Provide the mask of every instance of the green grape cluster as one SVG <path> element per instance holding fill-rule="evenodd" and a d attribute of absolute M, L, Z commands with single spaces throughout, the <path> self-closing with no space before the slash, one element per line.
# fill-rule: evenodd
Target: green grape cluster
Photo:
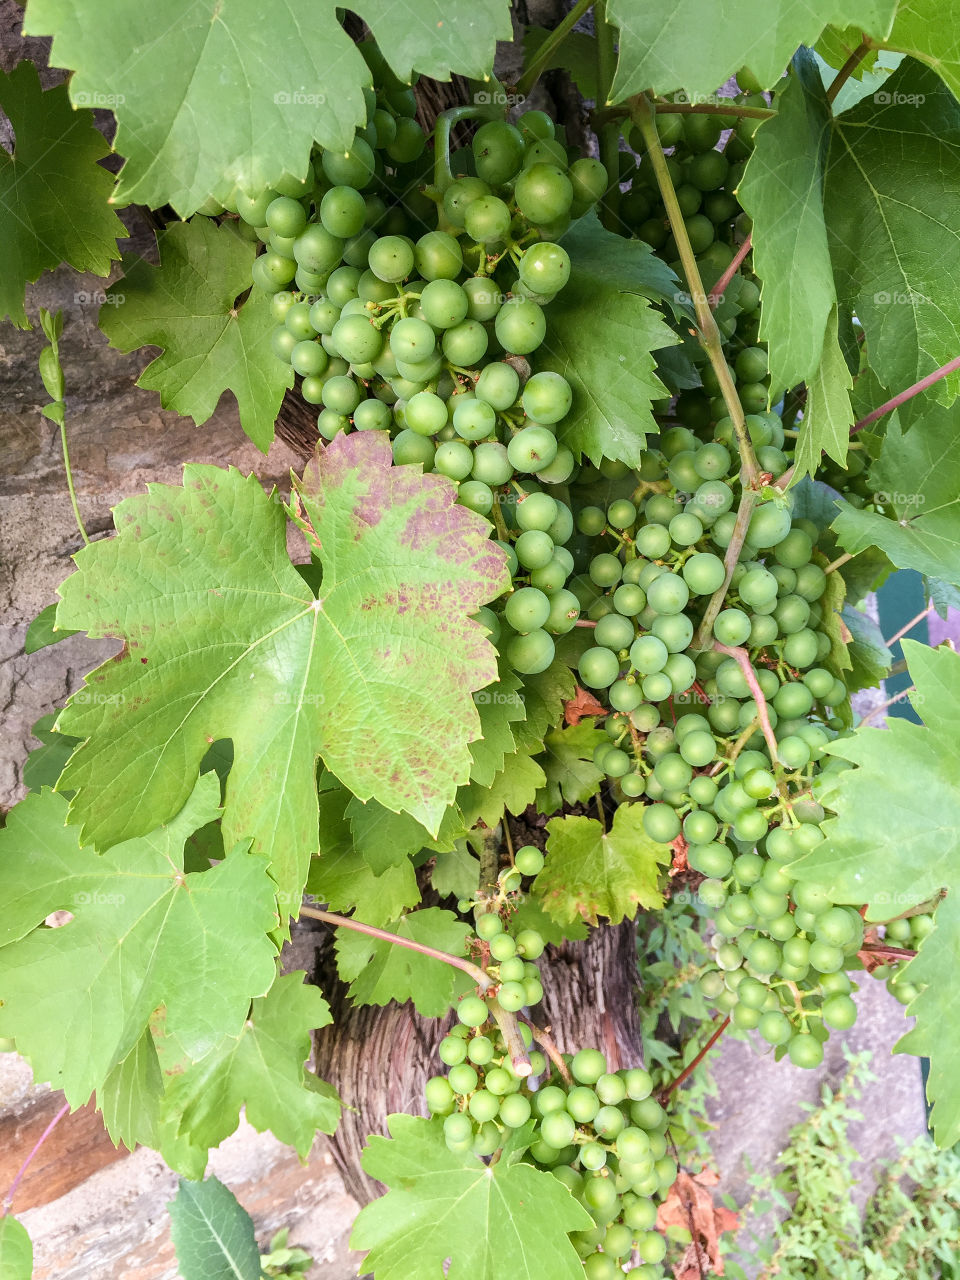
<path fill-rule="evenodd" d="M 890 947 L 916 950 L 935 928 L 933 911 L 918 912 L 914 914 L 889 921 L 884 927 L 884 940 Z M 922 987 L 912 982 L 904 981 L 901 974 L 908 961 L 890 959 L 871 970 L 871 976 L 884 981 L 888 991 L 903 1005 L 909 1005 L 920 993 Z"/>
<path fill-rule="evenodd" d="M 657 1200 L 666 1195 L 676 1178 L 677 1166 L 667 1153 L 667 1115 L 652 1095 L 652 1079 L 641 1068 L 610 1073 L 602 1053 L 589 1047 L 566 1059 L 564 1076 L 536 1050 L 530 1054 L 538 1087 L 512 1073 L 503 1041 L 488 1023 L 478 1023 L 485 1006 L 478 996 L 466 996 L 458 1011 L 461 1021 L 440 1044 L 439 1055 L 450 1071 L 426 1082 L 426 1101 L 432 1115 L 443 1117 L 445 1139 L 451 1150 L 493 1156 L 512 1131 L 534 1121 L 527 1161 L 557 1177 L 591 1214 L 596 1226 L 571 1238 L 583 1260 L 586 1280 L 604 1280 L 619 1275 L 622 1261 L 636 1252 L 641 1264 L 633 1273 L 642 1280 L 658 1280 L 667 1242 L 656 1230 Z M 490 929 L 494 940 L 510 936 Z M 520 1024 L 527 1040 L 530 1029 Z M 496 918 L 486 915 L 478 923 Z"/>

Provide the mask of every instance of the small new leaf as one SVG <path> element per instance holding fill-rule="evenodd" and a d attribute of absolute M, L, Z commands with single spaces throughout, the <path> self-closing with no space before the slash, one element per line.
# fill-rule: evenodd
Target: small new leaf
<path fill-rule="evenodd" d="M 169 1204 L 172 1236 L 181 1280 L 261 1280 L 260 1256 L 255 1237 L 253 1221 L 226 1186 L 212 1177 L 198 1184 L 180 1179 L 177 1196 Z"/>
<path fill-rule="evenodd" d="M 32 1242 L 25 1227 L 16 1219 L 8 1214 L 0 1218 L 0 1275 L 5 1280 L 30 1280 L 33 1273 L 33 1251 Z"/>
<path fill-rule="evenodd" d="M 555 817 L 547 825 L 548 836 L 546 864 L 534 883 L 534 890 L 547 913 L 562 923 L 580 919 L 596 925 L 598 916 L 605 916 L 613 924 L 635 916 L 638 906 L 653 910 L 664 905 L 658 882 L 660 867 L 671 862 L 670 846 L 653 841 L 645 834 L 642 821 L 643 805 L 627 803 L 617 807 L 610 831 L 606 833 L 598 820 L 580 816 Z"/>
<path fill-rule="evenodd" d="M 439 1017 L 446 1013 L 457 997 L 472 984 L 469 976 L 447 963 L 394 943 L 382 941 L 346 928 L 337 931 L 336 947 L 338 968 L 341 978 L 351 983 L 349 993 L 355 1003 L 383 1006 L 392 1001 L 399 1003 L 412 1000 L 418 1012 L 427 1017 Z M 464 956 L 470 927 L 449 911 L 432 907 L 412 912 L 384 926 L 388 931 L 452 955 Z"/>

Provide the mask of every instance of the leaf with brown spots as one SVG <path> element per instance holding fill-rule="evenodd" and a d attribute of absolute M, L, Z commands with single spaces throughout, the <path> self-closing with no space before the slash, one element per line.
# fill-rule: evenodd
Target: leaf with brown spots
<path fill-rule="evenodd" d="M 606 710 L 594 695 L 577 685 L 575 696 L 564 704 L 564 715 L 565 723 L 570 726 L 579 724 L 581 719 L 587 716 L 607 715 Z"/>
<path fill-rule="evenodd" d="M 471 770 L 470 743 L 481 731 L 472 693 L 497 678 L 496 656 L 485 629 L 470 616 L 508 584 L 505 555 L 490 539 L 487 521 L 457 503 L 453 483 L 412 466 L 393 466 L 387 434 L 358 431 L 321 449 L 299 488 L 303 510 L 318 538 L 323 569 L 322 599 L 318 600 L 288 558 L 284 509 L 251 477 L 210 466 L 186 466 L 183 487 L 152 485 L 145 496 L 129 499 L 116 508 L 117 537 L 93 544 L 76 555 L 78 570 L 61 588 L 59 624 L 128 640 L 131 657 L 97 668 L 60 716 L 59 729 L 84 739 L 58 783 L 74 791 L 69 820 L 81 825 L 81 838 L 102 848 L 155 828 L 177 812 L 191 791 L 209 739 L 232 738 L 235 758 L 225 788 L 223 831 L 226 848 L 244 835 L 270 857 L 283 900 L 295 909 L 318 838 L 316 767 L 318 756 L 355 796 L 410 814 L 436 835 L 445 811 Z"/>
<path fill-rule="evenodd" d="M 694 1239 L 674 1269 L 675 1280 L 701 1280 L 701 1276 L 709 1273 L 724 1276 L 724 1261 L 720 1251 L 720 1237 L 722 1233 L 736 1230 L 739 1225 L 738 1214 L 714 1203 L 710 1189 L 720 1181 L 715 1172 L 706 1169 L 695 1175 L 681 1168 L 675 1182 L 657 1213 L 657 1229 L 662 1232 L 673 1226 L 681 1227 L 693 1235 Z M 706 1260 L 709 1271 L 703 1271 L 701 1265 Z"/>

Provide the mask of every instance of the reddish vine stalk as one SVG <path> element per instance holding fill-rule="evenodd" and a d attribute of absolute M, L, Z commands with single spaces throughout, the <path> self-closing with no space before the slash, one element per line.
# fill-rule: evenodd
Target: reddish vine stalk
<path fill-rule="evenodd" d="M 706 1043 L 689 1065 L 672 1081 L 659 1092 L 658 1098 L 662 1106 L 677 1088 L 685 1082 L 716 1043 L 730 1024 L 731 1018 L 729 1013 L 714 1031 Z"/>
<path fill-rule="evenodd" d="M 752 693 L 757 707 L 757 715 L 764 738 L 771 756 L 771 763 L 777 765 L 778 745 L 771 724 L 766 699 L 760 686 L 746 649 L 727 645 L 715 640 L 714 649 L 731 657 L 737 662 Z"/>
<path fill-rule="evenodd" d="M 960 368 L 960 355 L 887 401 L 861 419 L 851 427 L 850 434 L 852 435 L 899 406 Z"/>
<path fill-rule="evenodd" d="M 70 1104 L 66 1102 L 48 1124 L 30 1152 L 26 1157 L 15 1176 L 7 1193 L 0 1206 L 0 1217 L 6 1216 L 9 1212 L 19 1186 L 30 1164 L 58 1123 L 70 1110 Z"/>

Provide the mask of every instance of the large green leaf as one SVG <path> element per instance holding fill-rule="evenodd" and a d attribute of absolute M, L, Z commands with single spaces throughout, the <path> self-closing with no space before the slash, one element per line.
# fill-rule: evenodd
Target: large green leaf
<path fill-rule="evenodd" d="M 51 791 L 31 795 L 11 812 L 0 838 L 0 974 L 0 1034 L 12 1036 L 38 1078 L 51 1081 L 73 1105 L 82 1105 L 138 1041 L 154 1009 L 164 1006 L 167 1026 L 189 1055 L 200 1057 L 214 1037 L 240 1033 L 252 998 L 266 993 L 275 975 L 275 947 L 268 934 L 276 925 L 274 889 L 264 859 L 236 846 L 217 867 L 201 873 L 183 872 L 183 847 L 186 837 L 218 813 L 219 786 L 215 773 L 202 775 L 182 811 L 167 825 L 98 854 L 93 847 L 79 848 L 76 829 L 64 825 L 68 802 Z M 56 930 L 41 927 L 46 916 L 58 909 L 70 910 L 75 919 Z"/>
<path fill-rule="evenodd" d="M 838 312 L 835 304 L 828 316 L 819 366 L 807 381 L 807 397 L 794 456 L 795 476 L 814 475 L 820 466 L 822 452 L 826 453 L 842 465 L 846 464 L 850 429 L 853 424 L 850 396 L 853 381 L 838 340 Z"/>
<path fill-rule="evenodd" d="M 350 983 L 349 994 L 355 1003 L 383 1006 L 392 1001 L 399 1003 L 412 1000 L 418 1012 L 427 1017 L 439 1017 L 446 1013 L 457 997 L 472 984 L 470 978 L 453 966 L 398 944 L 379 940 L 342 926 L 337 933 L 336 946 L 338 970 L 342 979 Z M 389 932 L 452 955 L 464 956 L 470 927 L 449 911 L 432 907 L 411 912 L 385 925 Z"/>
<path fill-rule="evenodd" d="M 957 12 L 952 6 L 942 4 L 937 0 L 900 0 L 894 25 L 889 37 L 889 45 L 929 64 L 956 96 L 960 98 L 960 23 Z"/>
<path fill-rule="evenodd" d="M 87 739 L 69 762 L 59 786 L 77 789 L 70 820 L 82 823 L 83 838 L 104 846 L 153 828 L 181 807 L 210 741 L 232 737 L 235 760 L 226 784 L 223 826 L 227 846 L 244 834 L 270 856 L 283 901 L 295 904 L 318 840 L 315 765 L 318 754 L 354 794 L 412 814 L 435 833 L 458 784 L 466 780 L 479 722 L 470 692 L 495 678 L 495 655 L 484 628 L 469 617 L 507 583 L 503 553 L 488 540 L 488 522 L 456 503 L 453 484 L 411 466 L 392 467 L 389 440 L 382 432 L 360 432 L 341 437 L 321 452 L 301 487 L 301 504 L 316 533 L 324 569 L 323 598 L 318 601 L 288 559 L 283 508 L 251 477 L 209 466 L 187 466 L 183 487 L 158 486 L 116 508 L 117 538 L 93 544 L 76 555 L 78 570 L 61 588 L 60 621 L 98 635 L 123 636 L 125 655 L 98 668 L 60 716 L 60 728 Z"/>
<path fill-rule="evenodd" d="M 585 802 L 599 790 L 604 774 L 593 762 L 593 753 L 597 746 L 607 738 L 604 731 L 597 728 L 594 718 L 587 717 L 575 725 L 567 727 L 557 726 L 545 735 L 542 755 L 538 758 L 546 775 L 546 784 L 536 800 L 543 812 L 554 812 L 564 801 L 572 804 Z"/>
<path fill-rule="evenodd" d="M 78 270 L 108 276 L 111 261 L 120 256 L 115 241 L 128 233 L 108 203 L 113 177 L 96 162 L 109 151 L 89 109 L 73 110 L 65 84 L 43 91 L 33 62 L 22 61 L 8 74 L 0 69 L 0 106 L 15 134 L 12 152 L 0 147 L 0 321 L 8 317 L 20 328 L 29 327 L 24 307 L 25 285 L 65 261 Z"/>
<path fill-rule="evenodd" d="M 33 1269 L 33 1250 L 32 1243 L 25 1227 L 17 1220 L 8 1214 L 0 1218 L 0 1275 L 5 1280 L 30 1280 Z"/>
<path fill-rule="evenodd" d="M 836 119 L 825 192 L 825 210 L 838 296 L 855 311 L 865 330 L 870 363 L 886 387 L 898 392 L 952 359 L 960 348 L 960 292 L 944 284 L 960 277 L 960 105 L 932 71 L 908 59 L 887 81 L 884 89 Z M 960 372 L 936 383 L 927 395 L 949 404 L 960 391 Z"/>
<path fill-rule="evenodd" d="M 160 266 L 136 258 L 125 263 L 126 274 L 115 288 L 119 303 L 101 308 L 99 324 L 113 346 L 126 353 L 145 346 L 161 347 L 164 353 L 153 360 L 139 377 L 139 385 L 158 392 L 164 407 L 193 418 L 198 426 L 208 420 L 225 392 L 232 392 L 237 401 L 241 427 L 264 453 L 274 438 L 274 423 L 286 388 L 293 386 L 293 371 L 275 356 L 269 341 L 276 324 L 268 297 L 255 288 L 238 308 L 237 300 L 250 289 L 251 271 L 256 249 L 229 224 L 218 225 L 210 219 L 199 217 L 189 223 L 174 223 L 158 236 Z"/>
<path fill-rule="evenodd" d="M 710 94 L 746 63 L 765 86 L 777 82 L 799 44 L 813 45 L 826 25 L 855 25 L 878 40 L 888 33 L 896 8 L 896 0 L 661 0 L 637 5 L 636 0 L 608 0 L 608 18 L 620 27 L 619 60 L 610 98 L 615 103 L 651 87 L 661 94 L 679 87 L 700 95 Z"/>
<path fill-rule="evenodd" d="M 585 455 L 596 465 L 603 457 L 639 466 L 647 434 L 658 429 L 651 412 L 651 401 L 668 394 L 655 372 L 656 362 L 651 352 L 673 345 L 679 341 L 649 301 L 677 288 L 675 278 L 641 241 L 630 240 L 606 231 L 593 215 L 580 219 L 562 240 L 573 261 L 569 282 L 547 310 L 547 336 L 536 358 L 536 366 L 562 373 L 574 389 L 572 409 L 558 427 L 558 438 L 579 457 Z"/>
<path fill-rule="evenodd" d="M 185 217 L 211 196 L 223 200 L 237 182 L 253 191 L 270 185 L 285 174 L 303 178 L 313 143 L 344 150 L 365 118 L 362 86 L 372 83 L 365 61 L 340 22 L 332 0 L 293 0 L 268 12 L 253 0 L 167 0 L 164 4 L 132 7 L 124 0 L 30 0 L 24 28 L 29 34 L 54 36 L 52 64 L 72 69 L 72 101 L 110 107 L 118 119 L 117 151 L 128 159 L 119 181 L 118 198 L 158 207 L 168 202 Z M 394 71 L 406 82 L 414 70 L 445 80 L 453 71 L 480 79 L 491 73 L 496 40 L 511 38 L 508 0 L 424 0 L 416 6 L 397 6 L 378 0 L 355 0 L 351 7 L 367 22 Z"/>
<path fill-rule="evenodd" d="M 753 220 L 753 266 L 763 283 L 760 336 L 768 342 L 772 388 L 783 390 L 809 378 L 820 364 L 827 322 L 836 298 L 823 209 L 822 190 L 829 146 L 831 113 L 813 55 L 801 53 L 796 57 L 785 89 L 778 96 L 778 114 L 757 132 L 756 145 L 738 189 L 739 199 Z"/>
<path fill-rule="evenodd" d="M 277 1138 L 295 1148 L 303 1161 L 307 1158 L 317 1131 L 335 1132 L 341 1108 L 336 1092 L 303 1069 L 311 1047 L 311 1031 L 332 1022 L 329 1006 L 318 987 L 303 984 L 303 972 L 279 976 L 266 996 L 253 1000 L 249 1016 L 237 1035 L 223 1037 L 197 1061 L 185 1060 L 175 1039 L 159 1041 L 161 1060 L 168 1079 L 164 1110 L 179 1114 L 179 1127 L 195 1144 L 215 1148 L 238 1127 L 241 1108 L 245 1108 L 246 1119 L 259 1131 L 271 1130 Z"/>
<path fill-rule="evenodd" d="M 844 503 L 832 526 L 842 549 L 855 554 L 872 546 L 880 548 L 898 568 L 910 568 L 960 586 L 960 443 L 953 411 L 931 403 L 923 417 L 905 434 L 894 416 L 885 434 L 880 457 L 870 471 L 870 482 L 877 497 L 894 508 L 896 519 Z"/>
<path fill-rule="evenodd" d="M 169 1205 L 172 1235 L 181 1280 L 261 1280 L 261 1265 L 252 1220 L 225 1185 L 212 1177 L 196 1184 L 180 1179 L 177 1196 Z"/>
<path fill-rule="evenodd" d="M 371 1137 L 361 1160 L 365 1172 L 390 1187 L 386 1195 L 366 1206 L 357 1218 L 351 1239 L 351 1248 L 370 1251 L 363 1265 L 379 1280 L 505 1280 L 583 1280 L 583 1267 L 567 1233 L 592 1227 L 590 1216 L 553 1175 L 505 1158 L 490 1167 L 475 1156 L 455 1154 L 447 1149 L 440 1121 L 395 1114 L 387 1119 L 391 1138 Z"/>
<path fill-rule="evenodd" d="M 918 1018 L 915 1028 L 897 1047 L 932 1057 L 928 1087 L 937 1142 L 946 1147 L 960 1139 L 960 1080 L 955 1069 L 960 1049 L 960 990 L 955 982 L 960 956 L 960 744 L 960 656 L 948 649 L 933 650 L 907 639 L 902 645 L 917 692 L 910 698 L 926 723 L 921 726 L 901 718 L 891 718 L 885 730 L 868 727 L 834 741 L 828 750 L 859 767 L 825 775 L 818 795 L 838 815 L 824 823 L 825 842 L 790 868 L 801 882 L 819 884 L 837 903 L 868 904 L 867 919 L 882 920 L 894 917 L 948 889 L 948 895 L 936 910 L 936 928 L 922 943 L 918 957 L 905 968 L 904 980 L 928 985 L 907 1009 Z"/>
<path fill-rule="evenodd" d="M 579 816 L 554 817 L 547 825 L 547 862 L 535 881 L 534 890 L 547 913 L 562 923 L 580 919 L 594 925 L 601 914 L 613 924 L 635 916 L 638 906 L 650 909 L 664 905 L 658 882 L 661 866 L 670 862 L 670 847 L 652 840 L 644 833 L 642 803 L 618 805 L 609 832 L 595 819 Z"/>

